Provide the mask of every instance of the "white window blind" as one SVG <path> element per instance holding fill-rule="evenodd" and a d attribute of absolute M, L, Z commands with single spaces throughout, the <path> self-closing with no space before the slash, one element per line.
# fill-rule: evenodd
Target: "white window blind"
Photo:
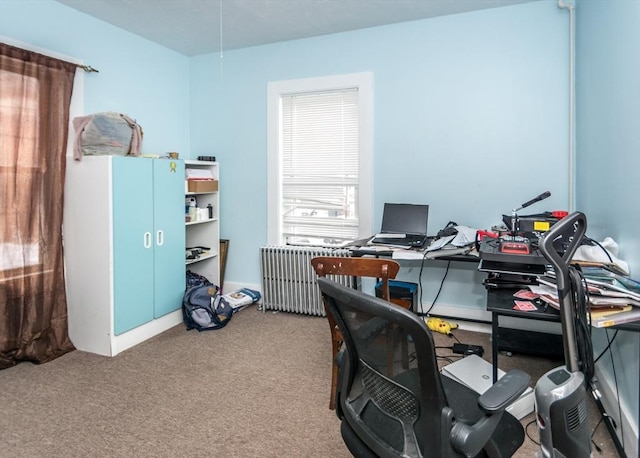
<path fill-rule="evenodd" d="M 357 239 L 359 230 L 358 209 L 359 162 L 359 113 L 357 88 L 283 95 L 281 101 L 281 172 L 282 196 L 281 201 L 282 233 L 287 243 L 309 243 L 332 244 L 342 241 Z"/>

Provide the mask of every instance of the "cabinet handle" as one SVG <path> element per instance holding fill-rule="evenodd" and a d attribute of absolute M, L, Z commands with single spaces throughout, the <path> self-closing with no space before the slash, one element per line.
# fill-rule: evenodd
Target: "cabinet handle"
<path fill-rule="evenodd" d="M 144 235 L 144 248 L 150 248 L 152 244 L 152 236 L 150 232 L 145 232 Z"/>
<path fill-rule="evenodd" d="M 156 243 L 158 246 L 162 246 L 164 241 L 164 235 L 162 230 L 158 230 L 157 233 L 156 239 Z"/>

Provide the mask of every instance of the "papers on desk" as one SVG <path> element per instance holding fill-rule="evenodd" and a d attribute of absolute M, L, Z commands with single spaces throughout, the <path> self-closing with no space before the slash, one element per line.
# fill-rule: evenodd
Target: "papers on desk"
<path fill-rule="evenodd" d="M 363 245 L 357 249 L 359 253 L 368 254 L 380 254 L 384 253 L 386 254 L 393 253 L 395 248 L 385 245 Z"/>
<path fill-rule="evenodd" d="M 468 246 L 466 245 L 474 244 L 476 240 L 477 229 L 472 228 L 465 226 L 454 226 L 458 232 L 455 237 L 451 242 L 452 245 L 459 247 Z"/>
<path fill-rule="evenodd" d="M 617 311 L 607 314 L 597 314 L 597 316 L 591 316 L 591 323 L 592 327 L 602 328 L 627 323 L 638 321 L 640 320 L 640 308 L 636 307 L 632 307 L 629 310 Z"/>
<path fill-rule="evenodd" d="M 422 260 L 425 256 L 425 251 L 419 251 L 408 249 L 394 249 L 392 253 L 392 259 L 397 260 Z"/>
<path fill-rule="evenodd" d="M 474 247 L 471 245 L 460 247 L 445 247 L 441 249 L 433 251 L 427 252 L 425 256 L 428 259 L 435 259 L 441 257 L 459 255 L 466 255 L 471 253 Z"/>
<path fill-rule="evenodd" d="M 452 235 L 450 236 L 446 236 L 435 240 L 427 247 L 426 251 L 428 252 L 438 250 L 443 248 L 451 242 L 456 236 L 457 235 Z"/>
<path fill-rule="evenodd" d="M 455 226 L 458 234 L 442 237 L 435 240 L 427 247 L 426 251 L 425 258 L 430 259 L 434 259 L 440 257 L 458 255 L 465 255 L 472 251 L 474 247 L 477 230 L 466 226 Z"/>
<path fill-rule="evenodd" d="M 473 255 L 477 256 L 477 252 L 473 251 L 473 246 L 467 246 L 465 247 L 457 247 L 447 248 L 431 251 L 420 251 L 412 250 L 394 249 L 392 253 L 392 258 L 395 260 L 411 260 L 434 259 L 447 256 L 462 255 Z"/>
<path fill-rule="evenodd" d="M 593 272 L 583 271 L 589 291 L 589 313 L 592 327 L 606 327 L 640 320 L 640 295 L 637 288 L 638 282 L 627 277 L 622 277 L 615 274 L 611 277 L 616 280 L 605 281 L 601 278 L 596 280 Z M 538 277 L 539 286 L 529 286 L 529 289 L 554 308 L 559 309 L 559 302 L 555 280 L 552 276 Z M 600 273 L 601 277 L 605 275 Z"/>
<path fill-rule="evenodd" d="M 458 234 L 442 237 L 433 241 L 426 250 L 428 252 L 435 251 L 441 249 L 452 249 L 464 247 L 474 244 L 477 230 L 466 226 L 455 226 Z"/>

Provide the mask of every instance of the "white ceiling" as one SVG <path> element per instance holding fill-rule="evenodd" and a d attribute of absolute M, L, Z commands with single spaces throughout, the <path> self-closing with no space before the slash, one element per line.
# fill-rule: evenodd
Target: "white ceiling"
<path fill-rule="evenodd" d="M 61 3 L 185 55 L 190 56 L 353 30 L 432 17 L 505 6 L 539 0 L 56 0 Z"/>

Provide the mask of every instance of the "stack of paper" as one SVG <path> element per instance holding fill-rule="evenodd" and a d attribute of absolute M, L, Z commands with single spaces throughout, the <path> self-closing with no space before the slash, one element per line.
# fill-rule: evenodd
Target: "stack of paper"
<path fill-rule="evenodd" d="M 185 171 L 185 175 L 187 180 L 212 180 L 213 178 L 212 172 L 208 169 L 186 168 Z"/>
<path fill-rule="evenodd" d="M 590 293 L 596 290 L 599 294 L 606 295 L 610 297 L 620 297 L 634 300 L 640 306 L 640 282 L 632 279 L 627 276 L 621 275 L 604 267 L 589 267 L 583 266 L 582 270 L 588 285 Z"/>
<path fill-rule="evenodd" d="M 589 294 L 589 310 L 592 327 L 606 327 L 640 320 L 640 282 L 611 270 L 604 266 L 583 266 L 582 268 Z M 559 303 L 554 275 L 550 272 L 546 276 L 537 278 L 540 285 L 529 288 L 542 299 L 554 308 L 559 308 Z"/>
<path fill-rule="evenodd" d="M 426 248 L 424 257 L 428 259 L 434 259 L 440 257 L 469 254 L 474 248 L 477 229 L 472 228 L 465 226 L 454 226 L 457 231 L 457 234 L 442 237 L 435 240 Z"/>
<path fill-rule="evenodd" d="M 640 308 L 628 306 L 621 310 L 608 312 L 610 311 L 591 312 L 591 326 L 600 328 L 612 326 L 636 321 L 640 321 Z"/>

